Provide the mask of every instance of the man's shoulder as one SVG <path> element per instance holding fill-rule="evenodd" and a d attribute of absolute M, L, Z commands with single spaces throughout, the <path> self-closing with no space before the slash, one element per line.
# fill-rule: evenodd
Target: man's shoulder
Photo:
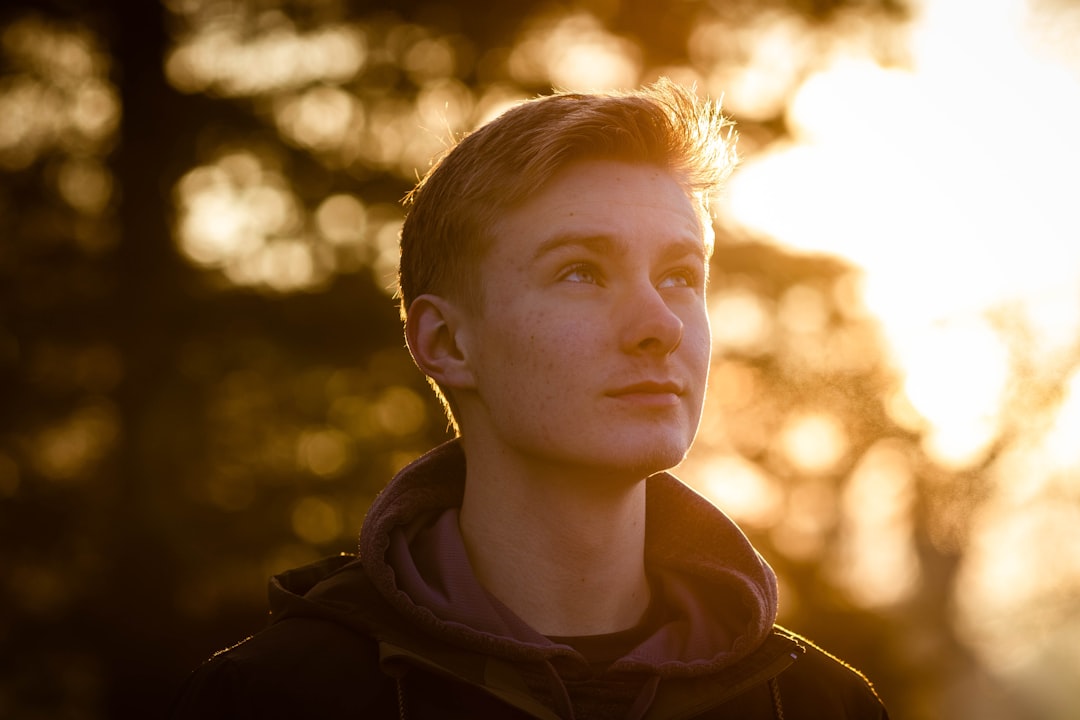
<path fill-rule="evenodd" d="M 887 718 L 887 714 L 881 701 L 868 678 L 853 666 L 802 636 L 778 626 L 775 632 L 792 640 L 803 649 L 796 661 L 776 679 L 785 711 L 790 706 L 789 718 L 847 717 L 854 718 Z"/>
<path fill-rule="evenodd" d="M 216 654 L 209 662 L 227 663 L 240 667 L 257 668 L 265 672 L 279 671 L 289 672 L 345 663 L 367 667 L 378 662 L 377 642 L 372 638 L 329 619 L 299 616 L 282 619 L 241 642 Z"/>
<path fill-rule="evenodd" d="M 281 620 L 239 643 L 216 654 L 191 674 L 180 692 L 172 714 L 173 720 L 186 720 L 190 718 L 305 717 L 316 710 L 321 718 L 346 717 L 388 692 L 383 686 L 389 680 L 379 669 L 379 652 L 376 640 L 324 619 L 304 617 Z"/>

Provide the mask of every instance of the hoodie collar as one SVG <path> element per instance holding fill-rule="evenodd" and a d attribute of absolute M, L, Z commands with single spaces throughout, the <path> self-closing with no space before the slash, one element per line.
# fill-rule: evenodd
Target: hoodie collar
<path fill-rule="evenodd" d="M 360 535 L 361 561 L 373 585 L 392 607 L 425 632 L 470 650 L 516 660 L 575 661 L 581 659 L 572 648 L 555 643 L 535 631 L 481 587 L 472 572 L 457 525 L 465 478 L 465 457 L 459 441 L 450 441 L 415 461 L 400 472 L 373 503 Z M 707 674 L 730 665 L 756 649 L 770 633 L 777 613 L 777 587 L 774 573 L 734 523 L 702 497 L 666 472 L 647 480 L 646 567 L 666 609 L 664 623 L 646 641 L 611 668 L 689 677 Z"/>

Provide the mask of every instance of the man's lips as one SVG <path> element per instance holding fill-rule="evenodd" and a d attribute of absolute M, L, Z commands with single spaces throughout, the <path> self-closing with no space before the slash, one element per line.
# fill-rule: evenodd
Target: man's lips
<path fill-rule="evenodd" d="M 679 396 L 683 393 L 682 387 L 677 383 L 673 381 L 643 381 L 617 388 L 607 393 L 610 397 L 643 396 L 656 395 L 660 396 L 673 395 Z"/>

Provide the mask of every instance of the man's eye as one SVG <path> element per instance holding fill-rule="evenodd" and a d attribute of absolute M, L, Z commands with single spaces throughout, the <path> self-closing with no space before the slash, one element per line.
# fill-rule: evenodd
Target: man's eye
<path fill-rule="evenodd" d="M 586 264 L 577 264 L 564 271 L 560 278 L 561 280 L 569 282 L 592 284 L 599 284 L 599 274 L 593 266 Z"/>
<path fill-rule="evenodd" d="M 658 285 L 660 289 L 669 288 L 690 288 L 698 286 L 698 274 L 690 270 L 680 270 L 669 274 L 664 277 Z"/>

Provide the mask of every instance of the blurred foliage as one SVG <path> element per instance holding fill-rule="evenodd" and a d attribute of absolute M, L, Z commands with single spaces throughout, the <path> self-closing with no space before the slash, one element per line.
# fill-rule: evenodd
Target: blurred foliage
<path fill-rule="evenodd" d="M 401 197 L 445 144 L 516 100 L 561 87 L 636 85 L 664 73 L 718 94 L 728 88 L 747 155 L 787 137 L 782 101 L 813 68 L 823 45 L 865 42 L 885 64 L 904 60 L 885 28 L 904 20 L 906 7 L 892 0 L 673 1 L 583 0 L 573 3 L 457 1 L 347 3 L 342 0 L 176 0 L 88 5 L 60 1 L 17 4 L 0 13 L 0 669 L 0 718 L 154 717 L 198 661 L 263 625 L 267 575 L 326 554 L 351 550 L 369 502 L 396 469 L 447 435 L 445 421 L 403 346 L 392 290 Z M 951 472 L 928 461 L 919 444 L 921 428 L 901 405 L 875 320 L 859 305 L 858 273 L 838 260 L 786 252 L 719 222 L 712 299 L 718 350 L 705 424 L 685 477 L 737 517 L 777 569 L 783 585 L 783 620 L 868 672 L 897 718 L 1036 716 L 1033 708 L 994 682 L 956 635 L 948 605 L 975 507 L 987 493 L 980 466 Z"/>

